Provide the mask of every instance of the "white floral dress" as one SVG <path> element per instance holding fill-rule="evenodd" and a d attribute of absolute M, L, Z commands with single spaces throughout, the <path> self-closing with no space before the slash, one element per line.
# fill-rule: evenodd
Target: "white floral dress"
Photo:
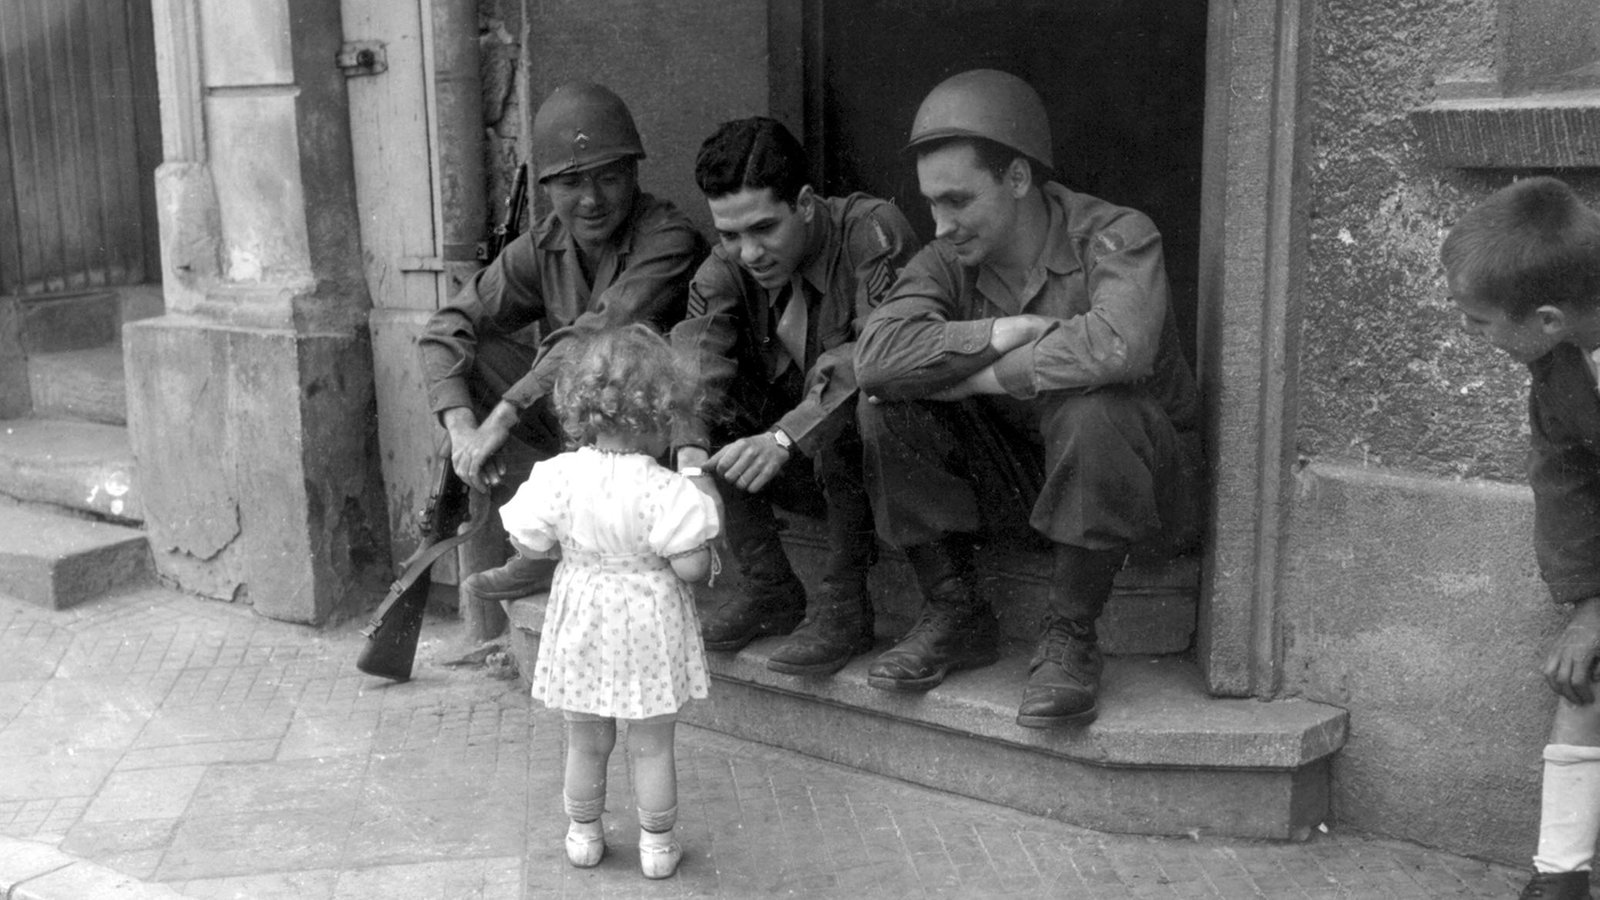
<path fill-rule="evenodd" d="M 542 551 L 560 543 L 562 558 L 555 572 L 532 680 L 532 696 L 552 708 L 618 718 L 637 719 L 677 712 L 691 698 L 707 697 L 709 680 L 691 586 L 676 577 L 666 558 L 704 546 L 721 528 L 714 503 L 686 478 L 661 466 L 648 455 L 605 452 L 586 446 L 534 465 L 528 480 L 500 511 L 507 532 L 529 548 Z"/>

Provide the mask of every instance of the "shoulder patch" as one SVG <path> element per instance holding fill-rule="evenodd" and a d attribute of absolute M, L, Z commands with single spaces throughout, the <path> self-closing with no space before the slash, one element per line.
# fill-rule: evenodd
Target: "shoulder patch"
<path fill-rule="evenodd" d="M 1124 238 L 1117 231 L 1105 230 L 1097 233 L 1092 242 L 1092 252 L 1096 261 L 1107 255 L 1121 251 L 1126 244 Z"/>

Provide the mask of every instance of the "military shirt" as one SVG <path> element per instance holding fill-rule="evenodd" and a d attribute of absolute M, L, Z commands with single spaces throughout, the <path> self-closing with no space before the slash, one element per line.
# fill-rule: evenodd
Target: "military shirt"
<path fill-rule="evenodd" d="M 874 396 L 892 400 L 918 399 L 955 385 L 992 364 L 1001 387 L 1012 397 L 1029 400 L 1042 391 L 1091 388 L 1107 384 L 1145 382 L 1181 431 L 1198 425 L 1199 405 L 1193 374 L 1182 354 L 1172 316 L 1160 234 L 1145 214 L 1048 182 L 1041 188 L 1049 217 L 1043 251 L 1015 296 L 988 265 L 964 266 L 945 242 L 930 243 L 906 266 L 887 299 L 864 323 L 856 355 L 861 388 Z M 989 345 L 995 318 L 1028 314 L 1057 320 L 1037 338 L 1003 356 Z"/>
<path fill-rule="evenodd" d="M 1534 493 L 1535 545 L 1541 575 L 1557 602 L 1570 603 L 1600 595 L 1600 396 L 1582 350 L 1564 342 L 1529 366 L 1532 377 L 1529 402 L 1531 440 L 1530 483 Z"/>
<path fill-rule="evenodd" d="M 669 203 L 642 192 L 635 199 L 633 210 L 603 249 L 590 278 L 584 271 L 575 238 L 553 213 L 545 215 L 534 228 L 512 240 L 495 260 L 474 276 L 453 301 L 432 314 L 418 340 L 430 408 L 436 413 L 473 404 L 466 380 L 473 367 L 478 339 L 491 335 L 509 336 L 537 322 L 542 338 L 532 369 L 502 399 L 523 410 L 551 389 L 561 361 L 560 344 L 569 336 L 642 321 L 664 332 L 682 317 L 689 277 L 707 251 L 706 241 L 690 220 Z"/>
<path fill-rule="evenodd" d="M 841 198 L 819 197 L 808 244 L 811 249 L 797 273 L 809 307 L 803 367 L 806 373 L 804 392 L 776 422 L 806 454 L 814 456 L 820 439 L 818 427 L 840 409 L 853 410 L 857 391 L 853 364 L 854 344 L 862 319 L 885 298 L 898 272 L 919 245 L 906 217 L 891 203 L 858 192 Z M 773 295 L 740 266 L 737 254 L 718 245 L 700 267 L 690 285 L 687 318 L 673 329 L 672 342 L 706 392 L 701 414 L 680 423 L 674 435 L 674 445 L 710 447 L 712 422 L 729 417 L 733 394 L 763 384 L 769 377 L 769 350 L 774 339 Z"/>

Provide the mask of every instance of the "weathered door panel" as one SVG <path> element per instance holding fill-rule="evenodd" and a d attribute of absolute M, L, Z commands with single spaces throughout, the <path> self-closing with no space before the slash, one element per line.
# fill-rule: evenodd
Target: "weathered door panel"
<path fill-rule="evenodd" d="M 0 3 L 0 294 L 35 294 L 141 282 L 156 272 L 152 173 L 159 150 L 159 124 L 148 0 L 6 0 Z"/>
<path fill-rule="evenodd" d="M 341 0 L 345 41 L 381 41 L 387 69 L 376 75 L 354 75 L 348 81 L 354 162 L 366 278 L 374 305 L 369 322 L 373 345 L 381 451 L 394 559 L 404 559 L 416 546 L 414 514 L 426 501 L 428 457 L 439 429 L 427 408 L 414 340 L 439 300 L 443 275 L 432 262 L 438 257 L 438 217 L 431 132 L 429 0 Z"/>

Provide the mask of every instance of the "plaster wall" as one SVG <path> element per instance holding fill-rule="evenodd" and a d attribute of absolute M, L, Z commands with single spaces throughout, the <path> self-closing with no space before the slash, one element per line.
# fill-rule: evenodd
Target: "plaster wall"
<path fill-rule="evenodd" d="M 1565 619 L 1538 579 L 1531 539 L 1532 499 L 1525 485 L 1527 369 L 1462 333 L 1438 260 L 1438 246 L 1457 215 L 1525 171 L 1446 168 L 1429 159 L 1406 114 L 1465 84 L 1493 84 L 1504 76 L 1498 0 L 1373 3 L 1366 0 L 1319 0 L 1310 34 L 1311 65 L 1306 81 L 1306 245 L 1293 435 L 1299 462 L 1283 540 L 1278 601 L 1283 693 L 1340 705 L 1351 712 L 1350 740 L 1333 765 L 1336 822 L 1502 862 L 1526 866 L 1536 834 L 1540 762 L 1554 700 L 1538 672 L 1549 641 Z M 1592 203 L 1600 202 L 1600 172 L 1558 171 Z"/>
<path fill-rule="evenodd" d="M 1526 369 L 1498 352 L 1465 338 L 1446 294 L 1437 248 L 1459 213 L 1524 172 L 1441 168 L 1426 157 L 1406 114 L 1438 97 L 1450 82 L 1492 78 L 1496 52 L 1497 0 L 1449 0 L 1392 4 L 1355 0 L 1325 0 L 1316 4 L 1309 109 L 1308 239 L 1297 438 L 1300 455 L 1456 477 L 1523 482 L 1526 454 Z M 1558 172 L 1593 203 L 1600 203 L 1600 170 Z"/>
<path fill-rule="evenodd" d="M 1451 482 L 1431 477 L 1321 464 L 1304 467 L 1295 477 L 1294 524 L 1285 548 L 1286 576 L 1295 588 L 1284 602 L 1285 692 L 1350 710 L 1349 739 L 1333 764 L 1333 811 L 1340 824 L 1517 865 L 1527 864 L 1536 837 L 1542 750 L 1555 700 L 1538 673 L 1546 646 L 1564 620 L 1542 586 L 1522 536 L 1531 530 L 1532 498 L 1527 488 L 1484 481 Z"/>

